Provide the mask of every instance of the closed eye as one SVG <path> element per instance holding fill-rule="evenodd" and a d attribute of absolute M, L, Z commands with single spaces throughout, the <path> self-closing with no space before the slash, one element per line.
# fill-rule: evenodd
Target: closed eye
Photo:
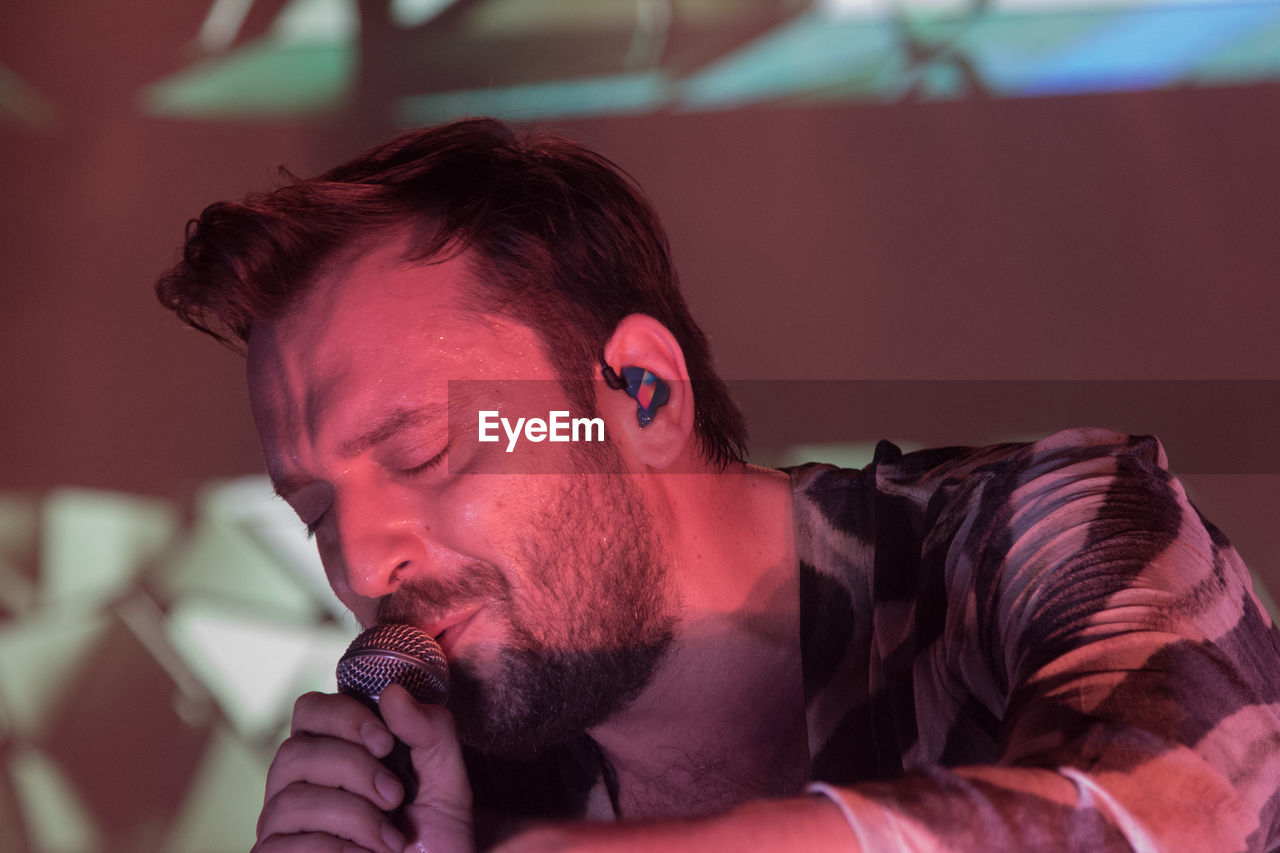
<path fill-rule="evenodd" d="M 314 538 L 316 532 L 324 519 L 324 515 L 321 515 L 319 518 L 305 525 L 307 538 L 310 539 Z"/>
<path fill-rule="evenodd" d="M 399 470 L 398 474 L 405 477 L 412 478 L 423 475 L 437 467 L 444 459 L 448 450 L 447 446 L 440 453 L 423 463 L 413 467 Z"/>
<path fill-rule="evenodd" d="M 446 446 L 441 452 L 425 462 L 409 468 L 396 470 L 395 475 L 410 479 L 422 476 L 439 466 L 446 458 L 448 447 Z M 313 539 L 319 528 L 323 523 L 328 513 L 327 511 L 312 521 L 305 524 L 307 539 Z"/>

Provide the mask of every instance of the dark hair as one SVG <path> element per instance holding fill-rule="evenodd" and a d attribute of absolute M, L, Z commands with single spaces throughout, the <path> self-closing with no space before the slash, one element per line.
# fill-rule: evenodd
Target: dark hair
<path fill-rule="evenodd" d="M 369 238 L 407 230 L 412 237 L 411 261 L 427 262 L 458 251 L 471 250 L 479 308 L 511 317 L 534 328 L 576 406 L 591 409 L 589 377 L 599 364 L 604 343 L 622 318 L 631 313 L 645 313 L 664 323 L 682 347 L 695 396 L 695 428 L 703 455 L 721 465 L 746 456 L 746 429 L 742 415 L 714 370 L 708 343 L 680 295 L 664 231 L 641 190 L 614 163 L 571 140 L 542 132 L 518 133 L 495 119 L 471 119 L 405 134 L 314 179 L 298 180 L 238 202 L 214 203 L 188 224 L 182 260 L 156 282 L 158 299 L 185 322 L 242 352 L 255 323 L 280 317 L 300 300 L 325 265 Z"/>

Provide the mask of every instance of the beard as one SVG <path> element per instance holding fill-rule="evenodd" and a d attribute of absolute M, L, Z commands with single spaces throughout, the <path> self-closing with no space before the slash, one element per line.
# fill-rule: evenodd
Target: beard
<path fill-rule="evenodd" d="M 605 474 L 571 476 L 564 491 L 544 509 L 531 513 L 514 529 L 530 531 L 519 547 L 522 595 L 516 602 L 507 579 L 493 566 L 478 563 L 457 579 L 425 577 L 409 579 L 382 604 L 379 621 L 414 623 L 416 616 L 461 601 L 484 602 L 490 620 L 504 624 L 506 641 L 483 676 L 464 660 L 450 661 L 450 700 L 461 741 L 486 754 L 521 759 L 571 741 L 626 708 L 649 682 L 672 643 L 676 607 L 669 579 L 669 561 L 642 497 L 624 474 Z"/>
<path fill-rule="evenodd" d="M 460 740 L 485 754 L 511 759 L 529 758 L 568 743 L 624 709 L 648 683 L 670 640 L 669 634 L 658 641 L 618 648 L 573 652 L 521 649 L 504 649 L 499 676 L 487 682 L 476 677 L 464 663 L 451 671 L 451 697 L 448 705 L 454 710 Z"/>

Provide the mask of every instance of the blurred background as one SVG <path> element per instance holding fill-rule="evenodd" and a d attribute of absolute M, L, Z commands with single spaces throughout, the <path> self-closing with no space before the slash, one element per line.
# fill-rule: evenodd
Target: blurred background
<path fill-rule="evenodd" d="M 265 486 L 238 358 L 168 317 L 151 295 L 153 278 L 174 260 L 185 222 L 209 203 L 275 185 L 281 165 L 303 176 L 331 166 L 400 129 L 478 113 L 553 126 L 590 144 L 634 174 L 664 216 L 688 297 L 754 425 L 753 461 L 778 465 L 810 457 L 861 464 L 882 436 L 910 447 L 1033 438 L 1070 426 L 1094 425 L 1159 435 L 1194 501 L 1238 544 L 1267 603 L 1280 591 L 1280 453 L 1272 439 L 1280 412 L 1277 272 L 1280 268 L 1280 2 L 1111 0 L 132 0 L 118 3 L 14 0 L 0 8 L 0 259 L 0 435 L 0 851 L 234 851 L 250 847 L 266 768 L 298 692 L 332 686 L 332 666 L 354 627 L 331 600 L 300 525 Z"/>

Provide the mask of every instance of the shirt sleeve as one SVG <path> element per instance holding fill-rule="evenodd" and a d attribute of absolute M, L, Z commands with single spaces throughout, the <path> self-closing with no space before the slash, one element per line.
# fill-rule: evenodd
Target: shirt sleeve
<path fill-rule="evenodd" d="M 1020 850 L 1024 849 L 1237 851 L 1272 849 L 1280 837 L 1280 635 L 1253 594 L 1248 572 L 1226 539 L 1198 514 L 1168 470 L 1163 451 L 1153 437 L 1082 443 L 1077 433 L 1030 445 L 1018 463 L 974 472 L 963 499 L 934 510 L 937 531 L 945 531 L 946 620 L 939 639 L 917 653 L 918 676 L 943 693 L 985 697 L 998 723 L 996 762 L 954 767 L 924 761 L 894 780 L 810 789 L 836 801 L 852 828 L 852 842 L 867 850 Z"/>

